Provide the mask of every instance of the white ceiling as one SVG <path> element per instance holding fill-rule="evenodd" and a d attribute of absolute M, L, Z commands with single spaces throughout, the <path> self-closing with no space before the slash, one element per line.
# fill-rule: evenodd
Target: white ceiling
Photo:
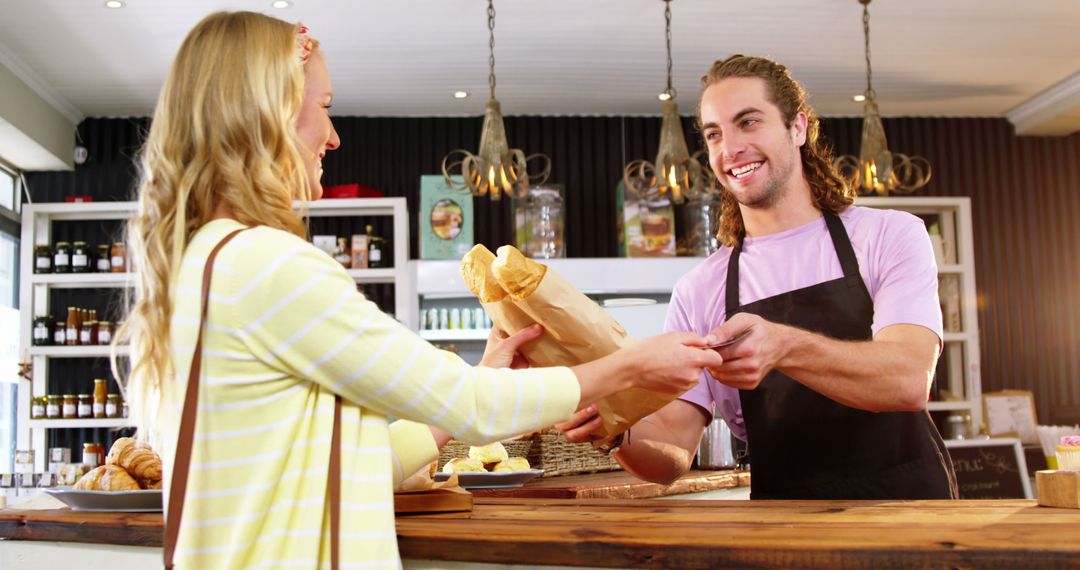
<path fill-rule="evenodd" d="M 290 9 L 273 9 L 269 0 L 127 0 L 123 10 L 105 9 L 103 0 L 0 0 L 0 59 L 69 118 L 149 115 L 167 68 L 185 33 L 202 17 L 217 9 L 249 9 L 308 24 L 325 49 L 336 94 L 334 114 L 396 116 L 481 115 L 487 92 L 487 33 L 485 0 L 296 0 Z M 1019 113 L 1042 98 L 1044 105 L 1059 105 L 1080 92 L 1080 2 L 1071 0 L 878 0 L 870 6 L 875 89 L 884 115 L 929 116 L 1004 116 Z M 657 95 L 664 85 L 663 3 L 657 0 L 498 0 L 495 53 L 499 97 L 506 115 L 659 115 Z M 675 82 L 684 114 L 693 112 L 699 91 L 698 80 L 713 60 L 735 52 L 766 55 L 785 63 L 806 86 L 820 115 L 860 115 L 862 107 L 851 100 L 865 85 L 861 9 L 857 0 L 762 0 L 752 1 L 676 0 L 672 3 Z M 457 101 L 451 94 L 460 88 L 474 95 Z M 1076 113 L 1071 102 L 1062 114 Z"/>

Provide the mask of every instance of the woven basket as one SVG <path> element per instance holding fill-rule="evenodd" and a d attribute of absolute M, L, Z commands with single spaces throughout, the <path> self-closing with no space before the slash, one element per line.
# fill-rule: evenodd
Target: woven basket
<path fill-rule="evenodd" d="M 547 432 L 533 435 L 530 439 L 503 441 L 510 457 L 526 457 L 533 468 L 544 470 L 543 477 L 620 470 L 621 466 L 612 458 L 595 450 L 590 443 L 575 444 L 568 442 L 560 432 Z M 438 466 L 439 469 L 451 459 L 458 457 L 468 457 L 469 445 L 452 439 L 441 449 Z"/>

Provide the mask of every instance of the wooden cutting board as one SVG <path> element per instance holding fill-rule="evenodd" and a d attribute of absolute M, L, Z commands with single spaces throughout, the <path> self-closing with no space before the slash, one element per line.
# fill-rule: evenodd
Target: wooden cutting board
<path fill-rule="evenodd" d="M 749 485 L 749 472 L 726 470 L 722 471 L 692 471 L 670 485 L 661 485 L 643 481 L 626 472 L 622 471 L 534 479 L 521 487 L 501 489 L 471 489 L 477 497 L 536 498 L 605 499 L 640 499 L 710 491 Z"/>

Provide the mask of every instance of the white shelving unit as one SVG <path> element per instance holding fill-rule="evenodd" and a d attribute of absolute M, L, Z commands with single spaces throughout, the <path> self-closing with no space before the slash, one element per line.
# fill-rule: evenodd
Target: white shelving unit
<path fill-rule="evenodd" d="M 38 274 L 33 273 L 33 257 L 35 244 L 52 244 L 52 223 L 58 221 L 85 221 L 126 220 L 136 211 L 136 202 L 102 202 L 98 203 L 55 203 L 27 205 L 23 207 L 22 232 L 20 307 L 21 353 L 31 360 L 33 367 L 33 381 L 20 381 L 18 395 L 18 422 L 17 449 L 35 449 L 35 471 L 45 471 L 47 429 L 105 428 L 128 427 L 128 418 L 84 419 L 30 419 L 31 398 L 46 394 L 49 360 L 61 358 L 109 358 L 110 346 L 31 346 L 33 316 L 49 312 L 49 290 L 65 288 L 72 289 L 126 288 L 134 285 L 134 275 L 126 273 Z M 349 275 L 359 284 L 384 283 L 393 284 L 395 289 L 395 316 L 406 324 L 415 322 L 412 288 L 409 284 L 411 273 L 407 263 L 409 247 L 408 216 L 405 198 L 380 198 L 376 199 L 341 199 L 316 201 L 306 205 L 306 216 L 314 217 L 392 216 L 393 220 L 393 240 L 395 267 L 388 268 L 348 270 Z M 117 353 L 125 357 L 129 351 L 121 346 Z"/>
<path fill-rule="evenodd" d="M 948 411 L 965 412 L 971 415 L 973 429 L 978 429 L 982 420 L 980 350 L 975 275 L 973 234 L 970 197 L 860 197 L 855 203 L 860 206 L 899 210 L 918 215 L 932 215 L 938 218 L 944 257 L 938 268 L 939 275 L 959 279 L 960 330 L 949 330 L 947 321 L 943 340 L 945 345 L 941 357 L 948 369 L 949 386 L 941 386 L 960 399 L 953 401 L 934 401 L 927 404 L 930 411 Z"/>

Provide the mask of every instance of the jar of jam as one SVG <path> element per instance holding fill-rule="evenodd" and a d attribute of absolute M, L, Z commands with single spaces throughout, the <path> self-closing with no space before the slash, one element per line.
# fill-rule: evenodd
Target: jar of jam
<path fill-rule="evenodd" d="M 111 271 L 120 273 L 127 272 L 126 263 L 126 246 L 122 243 L 118 242 L 112 244 L 110 253 L 111 253 L 110 261 L 111 267 Z"/>
<path fill-rule="evenodd" d="M 53 345 L 61 346 L 66 344 L 66 323 L 62 321 L 57 321 L 53 329 Z"/>
<path fill-rule="evenodd" d="M 98 253 L 96 263 L 96 271 L 99 273 L 106 273 L 111 272 L 110 246 L 106 244 L 100 244 L 98 247 Z"/>
<path fill-rule="evenodd" d="M 35 245 L 34 268 L 34 273 L 52 273 L 53 263 L 53 253 L 52 248 L 48 245 Z"/>
<path fill-rule="evenodd" d="M 78 403 L 77 396 L 73 394 L 64 394 L 62 401 L 62 418 L 67 419 L 74 419 L 78 417 L 78 408 L 77 410 Z"/>
<path fill-rule="evenodd" d="M 97 322 L 94 320 L 84 320 L 80 326 L 79 333 L 79 344 L 84 346 L 98 344 L 96 334 Z"/>
<path fill-rule="evenodd" d="M 31 411 L 31 419 L 46 419 L 46 396 L 41 396 L 32 398 Z"/>
<path fill-rule="evenodd" d="M 88 442 L 83 444 L 83 458 L 82 463 L 94 468 L 104 464 L 105 458 L 104 446 L 98 443 L 92 443 Z"/>
<path fill-rule="evenodd" d="M 111 343 L 112 337 L 112 324 L 108 321 L 98 321 L 97 330 L 97 336 L 98 344 L 103 345 L 107 345 Z"/>
<path fill-rule="evenodd" d="M 47 346 L 51 344 L 53 340 L 53 320 L 51 315 L 42 315 L 34 317 L 33 326 L 32 344 L 35 346 Z"/>
<path fill-rule="evenodd" d="M 62 398 L 58 395 L 48 395 L 46 398 L 46 418 L 51 419 L 58 419 L 62 417 Z"/>
<path fill-rule="evenodd" d="M 53 272 L 58 273 L 71 273 L 71 246 L 69 242 L 57 242 L 53 254 Z"/>
<path fill-rule="evenodd" d="M 75 346 L 79 344 L 79 335 L 80 313 L 77 307 L 68 307 L 68 317 L 65 326 L 66 344 L 70 346 Z"/>
<path fill-rule="evenodd" d="M 90 251 L 86 241 L 75 241 L 73 245 L 71 259 L 71 271 L 74 273 L 85 273 L 90 271 Z"/>
<path fill-rule="evenodd" d="M 114 418 L 121 417 L 121 411 L 120 398 L 119 394 L 108 394 L 105 407 L 105 414 L 107 418 Z"/>
<path fill-rule="evenodd" d="M 78 417 L 81 419 L 95 417 L 92 402 L 92 398 L 90 394 L 78 394 Z"/>
<path fill-rule="evenodd" d="M 106 407 L 107 401 L 107 387 L 105 379 L 94 379 L 93 406 L 93 417 L 98 418 L 103 418 L 107 417 Z"/>

